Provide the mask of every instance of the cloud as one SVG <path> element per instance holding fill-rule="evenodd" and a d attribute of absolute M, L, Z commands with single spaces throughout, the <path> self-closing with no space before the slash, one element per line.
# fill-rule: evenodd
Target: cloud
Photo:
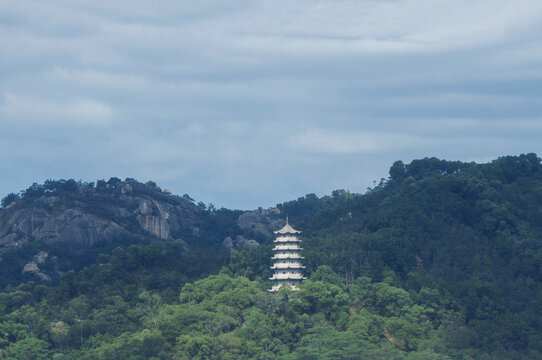
<path fill-rule="evenodd" d="M 151 85 L 149 81 L 145 76 L 127 73 L 128 74 L 121 73 L 100 71 L 93 69 L 78 69 L 56 68 L 45 73 L 44 76 L 47 80 L 51 81 L 64 82 L 73 85 L 84 86 L 86 87 L 91 86 L 103 89 L 104 88 L 116 88 L 122 90 L 126 90 L 135 88 L 139 88 Z"/>
<path fill-rule="evenodd" d="M 373 153 L 386 152 L 418 146 L 424 143 L 423 139 L 409 134 L 401 134 L 388 132 L 384 133 L 380 133 L 372 131 L 363 132 L 351 131 L 340 131 L 329 129 L 314 129 L 303 133 L 293 139 L 294 145 L 308 152 L 330 154 L 369 154 Z"/>
<path fill-rule="evenodd" d="M 268 206 L 309 192 L 326 193 L 339 186 L 360 192 L 384 175 L 393 161 L 429 156 L 463 160 L 489 159 L 506 154 L 539 150 L 542 76 L 542 5 L 541 1 L 471 0 L 330 1 L 243 0 L 183 2 L 168 0 L 149 4 L 143 1 L 38 1 L 3 2 L 0 17 L 0 125 L 1 173 L 11 173 L 9 183 L 3 183 L 0 192 L 16 191 L 40 179 L 64 177 L 93 180 L 108 176 L 133 177 L 155 181 L 177 193 L 188 193 L 204 201 L 232 207 Z"/>
<path fill-rule="evenodd" d="M 114 116 L 114 112 L 112 108 L 106 104 L 92 99 L 84 98 L 77 98 L 66 101 L 56 101 L 52 100 L 27 98 L 7 93 L 4 97 L 3 102 L 0 106 L 0 113 L 2 117 L 4 125 L 11 126 L 18 124 L 35 125 L 39 127 L 48 126 L 101 126 L 110 124 Z"/>

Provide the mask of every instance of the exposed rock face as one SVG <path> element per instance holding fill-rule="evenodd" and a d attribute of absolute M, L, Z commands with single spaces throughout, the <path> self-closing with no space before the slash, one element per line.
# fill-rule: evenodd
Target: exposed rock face
<path fill-rule="evenodd" d="M 242 230 L 247 231 L 256 236 L 263 236 L 267 238 L 273 237 L 273 231 L 277 230 L 283 227 L 285 223 L 283 219 L 276 217 L 281 212 L 277 209 L 273 209 L 271 210 L 258 210 L 245 212 L 238 217 L 237 224 Z"/>
<path fill-rule="evenodd" d="M 247 249 L 247 250 L 259 247 L 261 245 L 255 240 L 251 239 L 247 239 L 241 235 L 237 235 L 234 240 L 230 237 L 229 236 L 224 239 L 223 243 L 223 247 L 224 247 L 230 250 L 235 249 Z"/>
<path fill-rule="evenodd" d="M 91 248 L 95 242 L 108 240 L 126 233 L 120 226 L 113 222 L 82 211 L 78 209 L 64 209 L 60 211 L 49 211 L 42 208 L 25 209 L 2 212 L 0 227 L 0 254 L 11 248 L 21 247 L 32 241 L 42 241 L 46 243 L 53 243 L 60 242 L 67 243 L 78 248 Z"/>
<path fill-rule="evenodd" d="M 26 197 L 0 210 L 0 258 L 8 250 L 22 247 L 34 241 L 52 244 L 64 243 L 71 248 L 80 249 L 92 248 L 96 243 L 113 241 L 120 238 L 129 236 L 138 238 L 150 235 L 163 239 L 179 240 L 179 233 L 186 230 L 197 234 L 196 222 L 203 210 L 191 202 L 177 196 L 164 194 L 155 186 L 150 186 L 133 181 L 109 185 L 100 184 L 100 187 L 85 186 L 71 192 L 43 194 L 39 196 Z M 46 260 L 47 254 L 38 254 L 33 261 L 38 264 Z"/>
<path fill-rule="evenodd" d="M 33 261 L 37 263 L 37 264 L 41 264 L 45 263 L 45 262 L 48 257 L 48 253 L 44 251 L 39 251 L 38 254 L 37 254 L 33 257 Z"/>
<path fill-rule="evenodd" d="M 51 278 L 47 275 L 41 272 L 36 262 L 30 262 L 25 265 L 22 271 L 24 273 L 28 273 L 34 275 L 35 277 L 41 281 L 47 282 L 51 280 Z"/>
<path fill-rule="evenodd" d="M 146 231 L 160 238 L 165 239 L 170 239 L 170 228 L 169 224 L 166 219 L 161 217 L 151 216 L 138 215 L 137 219 L 142 228 Z"/>
<path fill-rule="evenodd" d="M 228 248 L 226 249 L 232 250 L 234 247 L 233 241 L 231 237 L 229 237 L 229 236 L 225 238 L 223 242 L 223 247 Z"/>
<path fill-rule="evenodd" d="M 139 204 L 139 208 L 138 209 L 140 214 L 143 215 L 150 215 L 153 213 L 152 204 L 150 201 L 146 200 L 141 200 Z"/>
<path fill-rule="evenodd" d="M 177 232 L 183 229 L 190 229 L 193 234 L 197 235 L 197 229 L 192 226 L 195 221 L 197 216 L 202 210 L 188 201 L 178 198 L 180 203 L 174 205 L 168 202 L 162 202 L 150 199 L 139 199 L 139 205 L 136 211 L 137 216 L 137 220 L 140 225 L 146 232 L 163 239 L 171 239 L 172 235 L 172 231 Z"/>
<path fill-rule="evenodd" d="M 251 239 L 247 239 L 241 235 L 237 235 L 239 236 L 236 236 L 236 244 L 237 248 L 250 249 L 255 248 L 260 246 L 260 244 L 255 240 Z"/>
<path fill-rule="evenodd" d="M 51 281 L 51 277 L 48 275 L 41 272 L 38 272 L 34 274 L 40 281 L 47 282 Z"/>
<path fill-rule="evenodd" d="M 121 192 L 123 195 L 127 194 L 131 194 L 132 192 L 132 186 L 129 184 L 124 184 L 121 188 Z"/>
<path fill-rule="evenodd" d="M 38 267 L 37 263 L 33 262 L 30 262 L 25 265 L 22 271 L 24 273 L 36 273 L 40 271 L 39 267 Z"/>
<path fill-rule="evenodd" d="M 170 214 L 166 205 L 155 201 L 141 200 L 138 208 L 139 214 L 137 217 L 138 222 L 144 230 L 162 239 L 170 239 L 171 228 L 168 220 Z"/>

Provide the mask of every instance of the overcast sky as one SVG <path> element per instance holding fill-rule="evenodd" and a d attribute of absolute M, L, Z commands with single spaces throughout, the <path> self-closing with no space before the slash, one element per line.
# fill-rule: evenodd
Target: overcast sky
<path fill-rule="evenodd" d="M 384 176 L 394 161 L 435 156 L 451 160 L 486 162 L 501 156 L 532 152 L 541 155 L 542 125 L 542 0 L 460 0 L 206 1 L 142 1 L 132 0 L 52 1 L 0 0 L 0 197 L 48 179 L 72 178 L 89 182 L 114 176 L 154 182 L 176 194 L 189 193 L 195 200 L 231 208 L 264 208 L 311 193 L 321 196 L 341 188 L 360 193 Z"/>

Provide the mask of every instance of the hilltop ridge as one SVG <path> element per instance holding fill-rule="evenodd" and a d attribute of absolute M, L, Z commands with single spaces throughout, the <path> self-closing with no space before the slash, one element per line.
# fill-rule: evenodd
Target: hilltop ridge
<path fill-rule="evenodd" d="M 197 204 L 189 195 L 178 196 L 160 188 L 153 182 L 142 183 L 130 178 L 123 181 L 117 178 L 112 178 L 107 181 L 100 180 L 95 183 L 77 182 L 73 180 L 48 180 L 43 184 L 34 184 L 19 194 L 10 194 L 5 197 L 0 212 L 0 259 L 8 252 L 22 254 L 17 269 L 37 280 L 49 281 L 60 268 L 80 267 L 92 263 L 99 252 L 110 252 L 114 247 L 155 241 L 178 242 L 186 249 L 202 247 L 217 251 L 224 245 L 230 248 L 258 246 L 256 239 L 261 240 L 270 236 L 272 229 L 283 222 L 274 211 L 240 211 L 214 208 L 201 203 Z M 39 271 L 40 267 L 55 271 Z M 17 273 L 14 269 L 10 269 L 13 276 Z M 59 262 L 67 263 L 58 267 Z M 4 260 L 0 265 L 6 265 Z"/>

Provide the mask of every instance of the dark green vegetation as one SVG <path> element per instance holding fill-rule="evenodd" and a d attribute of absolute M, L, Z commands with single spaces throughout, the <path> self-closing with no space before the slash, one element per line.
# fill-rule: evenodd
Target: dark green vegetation
<path fill-rule="evenodd" d="M 6 287 L 0 295 L 0 358 L 22 359 L 420 359 L 542 359 L 542 163 L 533 153 L 516 157 L 505 157 L 484 165 L 428 159 L 417 160 L 407 165 L 397 161 L 390 170 L 390 178 L 362 195 L 339 191 L 322 198 L 311 195 L 277 206 L 302 232 L 305 261 L 309 278 L 298 292 L 266 293 L 271 239 L 265 239 L 257 250 L 219 252 L 219 239 L 234 227 L 239 212 L 205 210 L 202 246 L 185 252 L 179 243 L 158 241 L 127 246 L 98 257 L 94 263 L 79 271 L 65 271 L 58 285 L 50 286 L 29 282 Z"/>

